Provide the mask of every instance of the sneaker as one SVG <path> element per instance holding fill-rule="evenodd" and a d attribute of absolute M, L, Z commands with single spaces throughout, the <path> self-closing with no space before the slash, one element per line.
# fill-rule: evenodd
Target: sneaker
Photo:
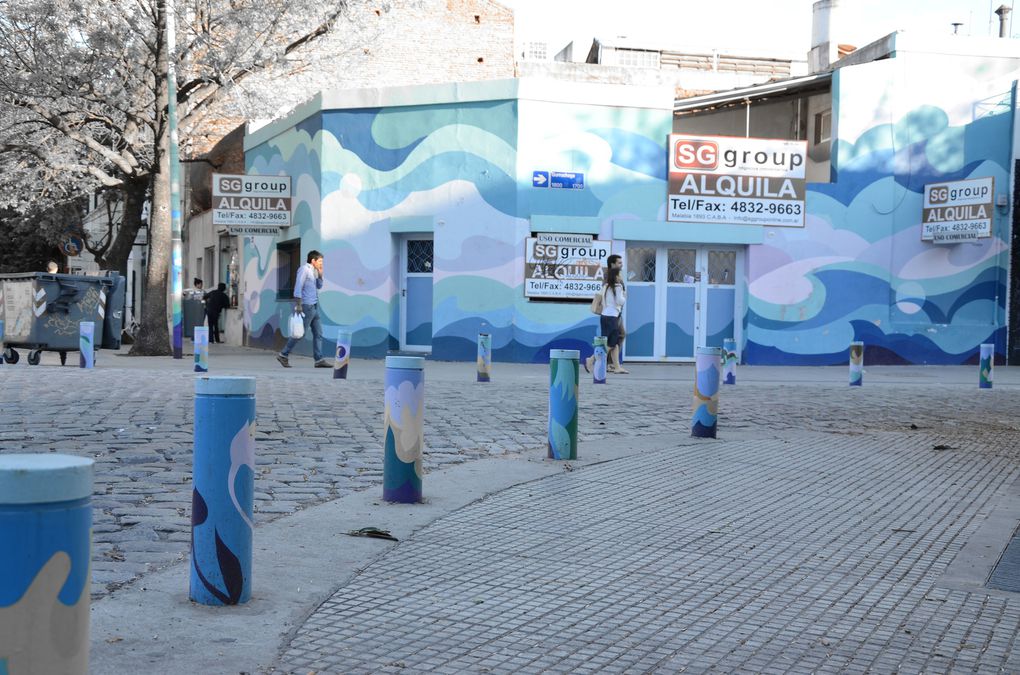
<path fill-rule="evenodd" d="M 314 365 L 315 368 L 333 368 L 333 363 L 326 359 L 321 359 L 316 361 Z"/>
<path fill-rule="evenodd" d="M 276 359 L 282 366 L 286 368 L 290 368 L 289 359 L 288 357 L 282 354 L 277 354 Z"/>

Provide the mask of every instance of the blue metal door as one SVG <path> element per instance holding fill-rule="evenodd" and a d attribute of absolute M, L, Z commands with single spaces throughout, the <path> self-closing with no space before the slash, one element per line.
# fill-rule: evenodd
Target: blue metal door
<path fill-rule="evenodd" d="M 400 345 L 402 350 L 426 352 L 431 350 L 432 340 L 433 286 L 433 239 L 418 235 L 402 239 L 401 254 L 401 326 Z"/>

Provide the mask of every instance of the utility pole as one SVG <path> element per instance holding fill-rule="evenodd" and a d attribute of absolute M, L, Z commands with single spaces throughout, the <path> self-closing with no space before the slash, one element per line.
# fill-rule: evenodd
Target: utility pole
<path fill-rule="evenodd" d="M 171 276 L 173 329 L 172 334 L 173 359 L 182 359 L 183 349 L 182 294 L 182 237 L 179 147 L 176 108 L 176 48 L 175 31 L 176 25 L 175 0 L 165 0 L 166 24 L 168 100 L 170 206 L 171 216 L 172 255 Z"/>

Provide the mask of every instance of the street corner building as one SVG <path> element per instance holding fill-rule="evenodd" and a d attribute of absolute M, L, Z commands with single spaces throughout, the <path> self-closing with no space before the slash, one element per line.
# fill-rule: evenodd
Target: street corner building
<path fill-rule="evenodd" d="M 857 52 L 826 73 L 677 101 L 673 89 L 530 79 L 323 92 L 284 118 L 246 134 L 245 161 L 247 174 L 292 178 L 292 224 L 276 235 L 243 238 L 243 310 L 248 345 L 272 349 L 281 345 L 296 268 L 312 248 L 325 253 L 325 281 L 320 300 L 327 341 L 342 329 L 353 331 L 352 354 L 378 358 L 394 350 L 426 352 L 440 360 L 476 360 L 478 333 L 490 334 L 494 361 L 547 362 L 550 349 L 578 349 L 589 355 L 600 324 L 589 308 L 610 254 L 623 255 L 627 288 L 625 358 L 629 361 L 693 361 L 696 349 L 734 339 L 744 364 L 845 364 L 850 343 L 865 342 L 869 363 L 952 364 L 975 362 L 980 343 L 993 343 L 1000 358 L 1008 355 L 1010 278 L 1016 90 L 1020 50 L 1005 40 L 913 41 L 897 32 Z"/>

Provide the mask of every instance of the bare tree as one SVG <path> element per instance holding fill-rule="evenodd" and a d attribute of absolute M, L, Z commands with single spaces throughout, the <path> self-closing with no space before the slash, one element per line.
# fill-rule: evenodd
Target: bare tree
<path fill-rule="evenodd" d="M 105 189 L 122 192 L 122 219 L 108 243 L 90 242 L 110 268 L 126 270 L 127 259 L 140 227 L 142 207 L 148 192 L 152 201 L 145 305 L 133 354 L 170 354 L 166 296 L 171 249 L 168 171 L 166 1 L 157 0 L 0 0 L 0 206 L 16 207 L 55 199 L 46 186 L 77 186 L 82 193 Z M 203 117 L 238 84 L 328 34 L 346 13 L 349 0 L 181 0 L 177 6 L 177 104 L 182 138 L 200 128 Z"/>

